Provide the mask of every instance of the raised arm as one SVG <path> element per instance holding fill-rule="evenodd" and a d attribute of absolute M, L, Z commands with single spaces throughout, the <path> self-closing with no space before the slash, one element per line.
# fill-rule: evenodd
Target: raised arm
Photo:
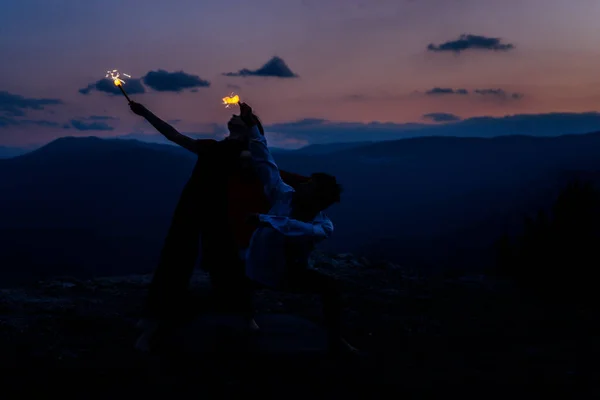
<path fill-rule="evenodd" d="M 263 185 L 265 194 L 271 203 L 279 196 L 284 193 L 293 192 L 293 188 L 285 183 L 281 177 L 279 169 L 272 156 L 268 148 L 266 139 L 258 127 L 259 122 L 252 112 L 252 109 L 246 103 L 240 103 L 241 117 L 250 129 L 249 140 L 249 148 L 256 170 Z"/>
<path fill-rule="evenodd" d="M 249 147 L 256 170 L 263 185 L 266 196 L 272 202 L 280 193 L 294 190 L 291 187 L 284 183 L 280 175 L 280 171 L 269 150 L 267 144 L 266 139 L 260 132 L 255 124 L 251 129 Z"/>
<path fill-rule="evenodd" d="M 167 139 L 184 148 L 195 153 L 197 152 L 197 144 L 195 140 L 178 132 L 176 129 L 155 115 L 144 106 L 138 103 L 130 102 L 130 108 L 134 113 L 143 117 L 160 133 Z"/>
<path fill-rule="evenodd" d="M 295 189 L 300 184 L 307 182 L 311 178 L 294 173 L 285 171 L 280 169 L 279 171 L 281 177 L 284 182 L 290 186 Z"/>

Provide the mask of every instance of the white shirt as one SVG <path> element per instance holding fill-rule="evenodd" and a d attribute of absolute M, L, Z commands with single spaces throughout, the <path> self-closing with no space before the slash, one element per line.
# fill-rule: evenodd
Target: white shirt
<path fill-rule="evenodd" d="M 330 236 L 333 231 L 333 225 L 330 219 L 321 211 L 312 222 L 305 222 L 289 218 L 291 211 L 291 202 L 295 191 L 292 187 L 284 183 L 280 176 L 279 170 L 273 158 L 268 149 L 266 139 L 260 132 L 255 125 L 251 130 L 249 147 L 256 170 L 263 185 L 265 193 L 272 206 L 268 214 L 259 214 L 259 220 L 268 226 L 261 226 L 253 233 L 246 255 L 246 273 L 249 278 L 266 286 L 277 287 L 282 283 L 286 273 L 285 238 L 298 244 L 299 261 L 307 265 L 309 256 L 316 243 Z"/>

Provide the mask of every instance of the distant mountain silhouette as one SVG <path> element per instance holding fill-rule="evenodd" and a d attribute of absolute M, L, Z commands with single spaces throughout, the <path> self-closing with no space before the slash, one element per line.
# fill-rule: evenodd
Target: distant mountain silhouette
<path fill-rule="evenodd" d="M 480 137 L 493 137 L 509 135 L 554 136 L 569 134 L 582 134 L 600 130 L 600 113 L 596 112 L 576 113 L 559 113 L 533 114 L 520 114 L 497 117 L 482 116 L 469 118 L 458 122 L 438 125 L 426 130 L 423 134 L 437 136 Z"/>
<path fill-rule="evenodd" d="M 264 128 L 268 132 L 276 132 L 286 137 L 304 141 L 313 144 L 343 143 L 371 141 L 375 142 L 436 136 L 477 137 L 485 138 L 510 135 L 550 136 L 569 134 L 583 134 L 600 130 L 600 113 L 594 112 L 585 113 L 560 113 L 507 115 L 502 117 L 492 117 L 488 116 L 474 117 L 455 122 L 443 123 L 397 123 L 372 121 L 368 123 L 333 121 L 318 119 L 311 119 L 268 125 Z"/>
<path fill-rule="evenodd" d="M 2 159 L 14 157 L 24 154 L 32 149 L 26 148 L 12 147 L 0 146 L 0 159 Z"/>
<path fill-rule="evenodd" d="M 295 150 L 298 154 L 303 154 L 320 155 L 333 153 L 338 151 L 360 147 L 370 144 L 375 143 L 370 141 L 363 142 L 338 143 L 320 144 L 315 144 L 306 146 L 299 149 Z"/>
<path fill-rule="evenodd" d="M 448 123 L 398 123 L 373 121 L 368 123 L 333 121 L 311 118 L 295 121 L 265 125 L 266 133 L 272 132 L 310 144 L 300 151 L 328 151 L 357 143 L 361 145 L 369 142 L 393 141 L 410 138 L 418 138 L 436 136 L 469 137 L 487 138 L 510 135 L 526 135 L 538 137 L 556 136 L 568 134 L 583 134 L 600 130 L 600 112 L 587 112 L 583 113 L 558 113 L 509 115 L 501 117 L 481 116 Z M 119 137 L 126 139 L 133 139 L 164 144 L 170 143 L 159 134 L 130 133 Z M 214 130 L 207 133 L 187 133 L 195 137 L 214 137 Z"/>
<path fill-rule="evenodd" d="M 318 171 L 334 173 L 345 188 L 342 201 L 328 212 L 336 225 L 335 233 L 322 249 L 358 253 L 399 262 L 427 265 L 476 265 L 485 261 L 487 247 L 504 231 L 521 227 L 523 214 L 551 201 L 567 171 L 600 171 L 600 133 L 539 138 L 523 136 L 500 137 L 492 139 L 441 137 L 417 138 L 345 148 L 326 154 L 304 154 L 300 151 L 278 152 L 275 157 L 282 168 L 305 174 Z M 153 269 L 174 208 L 195 161 L 194 155 L 180 148 L 131 140 L 87 138 L 62 138 L 28 154 L 0 161 L 0 279 L 4 282 L 76 270 L 89 275 L 106 275 L 118 271 L 122 273 L 145 272 Z"/>
<path fill-rule="evenodd" d="M 164 145 L 177 146 L 176 144 L 170 141 L 160 134 L 143 134 L 129 133 L 131 134 L 122 135 L 115 138 L 121 140 L 132 140 L 139 141 L 143 143 L 161 144 Z M 281 152 L 294 151 L 290 149 L 276 148 L 272 148 L 271 151 L 276 152 Z M 188 135 L 195 138 L 214 138 L 213 135 Z"/>

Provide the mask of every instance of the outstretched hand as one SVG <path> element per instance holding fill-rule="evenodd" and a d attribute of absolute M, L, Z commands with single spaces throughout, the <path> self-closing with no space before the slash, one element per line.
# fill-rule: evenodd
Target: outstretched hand
<path fill-rule="evenodd" d="M 240 108 L 240 116 L 243 116 L 241 117 L 252 115 L 253 111 L 251 107 L 246 103 L 242 102 L 239 102 L 238 104 Z"/>
<path fill-rule="evenodd" d="M 146 115 L 148 113 L 148 109 L 144 106 L 142 104 L 131 101 L 129 104 L 131 110 L 136 114 L 142 116 Z"/>

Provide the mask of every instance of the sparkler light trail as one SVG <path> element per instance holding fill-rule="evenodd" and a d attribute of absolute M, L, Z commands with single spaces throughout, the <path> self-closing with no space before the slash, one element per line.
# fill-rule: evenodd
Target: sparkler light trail
<path fill-rule="evenodd" d="M 105 77 L 111 79 L 115 85 L 116 86 L 118 87 L 126 98 L 129 103 L 131 103 L 131 101 L 127 94 L 123 88 L 123 84 L 127 83 L 126 82 L 120 78 L 121 74 L 118 70 L 114 69 L 115 70 L 108 70 Z M 131 76 L 127 74 L 123 73 L 122 75 L 128 78 L 131 78 Z"/>
<path fill-rule="evenodd" d="M 225 104 L 225 108 L 229 108 L 232 105 L 238 104 L 240 102 L 240 98 L 239 95 L 234 95 L 233 91 L 230 95 L 231 96 L 227 96 L 222 99 L 224 106 Z"/>

